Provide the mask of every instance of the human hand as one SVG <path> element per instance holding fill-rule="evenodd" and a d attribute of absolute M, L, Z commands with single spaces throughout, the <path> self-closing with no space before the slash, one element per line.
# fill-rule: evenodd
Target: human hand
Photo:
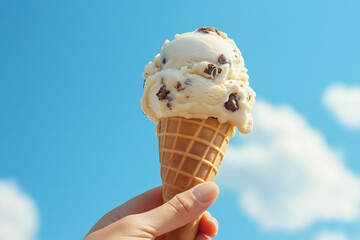
<path fill-rule="evenodd" d="M 204 211 L 216 200 L 219 193 L 219 187 L 214 183 L 210 182 L 206 182 L 175 196 L 174 198 L 163 204 L 162 193 L 162 186 L 150 190 L 130 200 L 109 212 L 98 221 L 83 240 L 121 240 L 146 239 L 166 240 L 165 234 L 185 225 L 204 213 L 200 223 L 199 232 L 195 240 L 207 240 L 217 235 L 218 227 L 217 221 L 209 213 Z"/>

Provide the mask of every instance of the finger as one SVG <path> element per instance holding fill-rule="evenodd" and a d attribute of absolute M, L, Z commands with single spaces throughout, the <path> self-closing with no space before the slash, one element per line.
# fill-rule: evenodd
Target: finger
<path fill-rule="evenodd" d="M 211 240 L 210 237 L 207 236 L 201 233 L 199 233 L 196 238 L 195 240 Z"/>
<path fill-rule="evenodd" d="M 203 213 L 216 199 L 219 193 L 219 188 L 214 182 L 207 182 L 198 185 L 191 189 L 175 196 L 175 197 L 159 207 L 147 212 L 133 216 L 140 220 L 145 228 L 153 230 L 152 234 L 155 236 L 159 236 L 183 226 L 192 221 Z"/>
<path fill-rule="evenodd" d="M 123 204 L 116 208 L 107 214 L 112 215 L 121 216 L 121 218 L 127 216 L 127 215 L 136 214 L 148 211 L 157 207 L 163 204 L 162 191 L 162 186 L 158 186 L 158 187 L 152 189 L 129 200 Z"/>
<path fill-rule="evenodd" d="M 163 204 L 162 193 L 162 185 L 152 189 L 144 193 L 133 198 L 121 205 L 111 211 L 102 217 L 93 227 L 88 234 L 92 233 L 105 227 L 129 215 L 141 213 L 148 211 L 157 207 Z"/>
<path fill-rule="evenodd" d="M 217 220 L 213 217 L 211 215 L 209 212 L 205 212 L 200 222 L 199 231 L 199 232 L 211 237 L 215 237 L 217 235 L 218 231 L 218 224 Z"/>
<path fill-rule="evenodd" d="M 155 240 L 166 240 L 166 236 L 164 235 L 158 237 L 156 237 Z"/>
<path fill-rule="evenodd" d="M 214 237 L 217 236 L 218 230 L 218 223 L 216 219 L 207 211 L 203 214 L 199 227 L 199 235 L 199 236 L 196 237 L 204 237 L 200 235 L 205 235 L 210 237 Z M 154 239 L 157 240 L 166 240 L 165 234 Z M 210 238 L 206 238 L 204 239 L 208 239 Z"/>
<path fill-rule="evenodd" d="M 218 231 L 218 223 L 216 219 L 207 211 L 203 214 L 203 215 L 200 222 L 199 229 L 199 233 L 196 239 L 197 240 L 199 239 L 197 238 L 204 239 L 211 239 L 207 237 L 206 236 L 212 237 L 214 237 L 217 235 Z M 162 236 L 155 238 L 155 240 L 166 240 L 165 235 L 162 235 Z M 205 237 L 203 236 L 200 235 L 206 235 Z"/>

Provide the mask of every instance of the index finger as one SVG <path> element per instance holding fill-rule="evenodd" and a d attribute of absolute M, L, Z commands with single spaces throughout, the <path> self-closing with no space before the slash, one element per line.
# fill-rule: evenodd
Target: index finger
<path fill-rule="evenodd" d="M 157 207 L 163 204 L 162 193 L 162 186 L 158 186 L 131 199 L 119 206 L 109 212 L 100 219 L 93 227 L 88 234 L 99 230 L 129 215 L 141 213 L 148 211 Z"/>

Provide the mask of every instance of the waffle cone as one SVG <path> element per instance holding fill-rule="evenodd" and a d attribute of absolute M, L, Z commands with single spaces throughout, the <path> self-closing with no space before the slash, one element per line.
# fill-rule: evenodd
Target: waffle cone
<path fill-rule="evenodd" d="M 159 140 L 159 155 L 161 167 L 161 176 L 163 184 L 163 197 L 164 201 L 168 201 L 176 195 L 206 181 L 214 181 L 228 145 L 230 138 L 235 134 L 235 127 L 227 123 L 220 124 L 215 118 L 201 119 L 187 119 L 180 117 L 165 118 L 160 120 L 157 127 L 157 133 Z M 167 234 L 167 240 L 194 240 L 198 231 L 201 216 L 192 222 L 174 231 Z"/>

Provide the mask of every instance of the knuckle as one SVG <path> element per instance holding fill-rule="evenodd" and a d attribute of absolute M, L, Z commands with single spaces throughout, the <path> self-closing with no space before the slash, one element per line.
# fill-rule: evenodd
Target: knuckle
<path fill-rule="evenodd" d="M 175 211 L 181 215 L 186 216 L 190 214 L 191 213 L 192 205 L 191 201 L 190 201 L 182 195 L 180 194 L 179 194 L 169 201 L 168 202 L 168 203 L 171 207 L 175 209 Z"/>
<path fill-rule="evenodd" d="M 140 215 L 134 214 L 136 215 L 129 215 L 123 218 L 119 221 L 125 229 L 131 230 L 131 233 L 128 233 L 139 239 L 153 239 L 156 233 L 155 228 L 152 227 L 147 224 L 144 224 Z"/>
<path fill-rule="evenodd" d="M 141 225 L 141 227 L 139 237 L 141 237 L 145 239 L 152 239 L 157 236 L 157 232 L 155 228 L 155 227 L 148 225 Z"/>

